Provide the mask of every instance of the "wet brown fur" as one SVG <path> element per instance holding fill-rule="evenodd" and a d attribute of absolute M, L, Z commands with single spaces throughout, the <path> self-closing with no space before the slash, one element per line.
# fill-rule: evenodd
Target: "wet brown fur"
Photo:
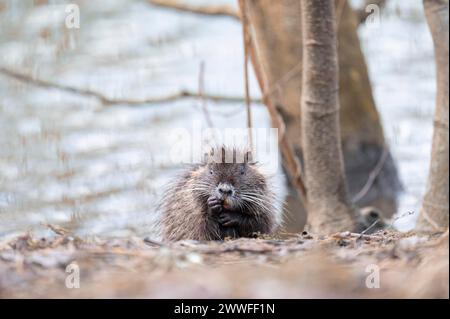
<path fill-rule="evenodd" d="M 278 226 L 278 216 L 279 212 L 275 204 L 275 196 L 266 176 L 260 172 L 256 164 L 251 162 L 249 153 L 234 149 L 220 148 L 214 148 L 202 164 L 191 167 L 176 179 L 172 186 L 168 188 L 163 198 L 160 208 L 162 214 L 161 221 L 162 239 L 173 241 L 185 239 L 200 240 L 221 240 L 227 237 L 250 237 L 257 233 L 267 234 L 272 232 Z M 218 212 L 211 208 L 209 198 L 215 200 L 217 193 L 217 188 L 220 183 L 229 183 L 226 185 L 233 185 L 235 196 L 230 200 L 231 206 L 227 209 L 222 205 Z M 233 219 L 240 221 L 238 225 L 230 227 L 225 226 L 228 220 Z M 232 161 L 230 158 L 228 154 L 232 154 Z M 243 163 L 238 159 L 244 159 Z"/>

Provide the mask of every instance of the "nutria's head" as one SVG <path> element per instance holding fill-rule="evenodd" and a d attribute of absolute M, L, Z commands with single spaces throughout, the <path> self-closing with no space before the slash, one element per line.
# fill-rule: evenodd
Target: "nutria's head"
<path fill-rule="evenodd" d="M 267 189 L 267 183 L 266 178 L 259 170 L 256 163 L 252 159 L 251 152 L 230 148 L 221 147 L 212 149 L 197 172 L 197 189 L 206 197 L 214 196 L 222 200 L 224 208 L 228 210 L 238 210 L 251 212 L 271 199 Z"/>

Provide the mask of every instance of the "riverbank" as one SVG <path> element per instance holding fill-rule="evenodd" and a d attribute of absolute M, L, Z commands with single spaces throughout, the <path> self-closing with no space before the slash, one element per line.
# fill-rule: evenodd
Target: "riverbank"
<path fill-rule="evenodd" d="M 0 298 L 380 298 L 449 298 L 449 262 L 448 235 L 429 237 L 419 236 L 413 233 L 384 232 L 371 235 L 344 233 L 321 237 L 308 234 L 294 235 L 284 240 L 273 238 L 247 239 L 203 243 L 188 241 L 166 244 L 136 237 L 124 238 L 79 238 L 53 225 L 55 236 L 40 238 L 28 234 L 0 243 Z"/>

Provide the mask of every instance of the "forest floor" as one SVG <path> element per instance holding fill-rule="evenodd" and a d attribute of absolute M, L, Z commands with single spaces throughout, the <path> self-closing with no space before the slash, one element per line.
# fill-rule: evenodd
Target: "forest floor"
<path fill-rule="evenodd" d="M 287 239 L 268 238 L 227 240 L 223 242 L 201 242 L 187 241 L 165 244 L 140 238 L 81 239 L 56 226 L 49 225 L 55 232 L 55 237 L 37 238 L 28 234 L 0 243 L 0 298 L 215 298 L 449 298 L 449 256 L 448 233 L 440 236 L 419 236 L 413 233 L 402 233 L 386 231 L 370 235 L 343 233 L 327 236 L 316 236 L 308 234 L 294 235 Z M 79 288 L 69 288 L 74 286 L 79 276 Z"/>

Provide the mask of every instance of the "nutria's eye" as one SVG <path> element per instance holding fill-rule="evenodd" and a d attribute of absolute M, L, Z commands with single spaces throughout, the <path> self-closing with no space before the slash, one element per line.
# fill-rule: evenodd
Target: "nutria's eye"
<path fill-rule="evenodd" d="M 213 175 L 213 170 L 210 170 L 210 174 Z"/>
<path fill-rule="evenodd" d="M 241 167 L 240 174 L 243 175 L 245 174 L 245 168 L 243 167 Z"/>

